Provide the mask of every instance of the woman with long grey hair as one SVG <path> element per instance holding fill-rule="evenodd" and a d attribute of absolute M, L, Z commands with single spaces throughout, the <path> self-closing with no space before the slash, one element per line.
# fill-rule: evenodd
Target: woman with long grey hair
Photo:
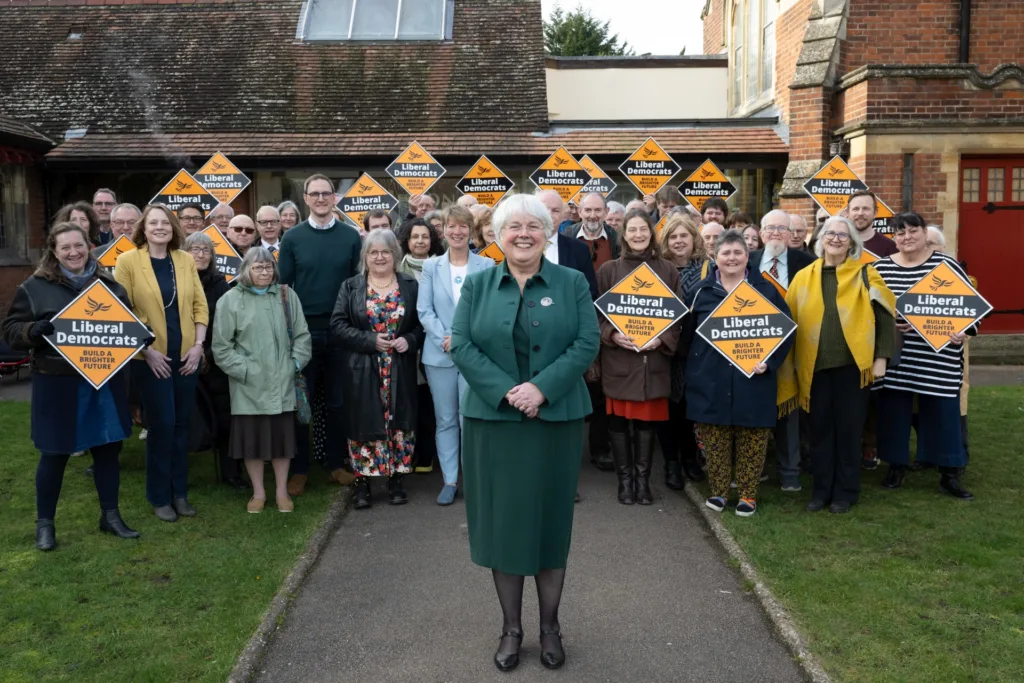
<path fill-rule="evenodd" d="M 235 286 L 219 300 L 214 324 L 213 353 L 217 364 L 228 377 L 231 397 L 232 425 L 229 452 L 232 458 L 244 461 L 253 485 L 253 496 L 247 507 L 248 513 L 262 512 L 266 498 L 263 480 L 264 462 L 271 461 L 275 473 L 277 507 L 280 512 L 292 512 L 294 505 L 287 492 L 289 462 L 295 452 L 296 408 L 295 374 L 310 360 L 311 340 L 299 298 L 291 288 L 280 285 L 277 264 L 270 252 L 261 246 L 248 251 L 241 264 Z"/>

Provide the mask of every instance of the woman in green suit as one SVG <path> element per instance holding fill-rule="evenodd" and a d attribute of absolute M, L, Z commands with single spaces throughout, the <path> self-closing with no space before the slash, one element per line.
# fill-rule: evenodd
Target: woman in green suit
<path fill-rule="evenodd" d="M 492 226 L 506 259 L 500 266 L 472 274 L 463 285 L 452 323 L 451 356 L 468 385 L 462 400 L 464 486 L 472 561 L 492 571 L 505 622 L 494 664 L 503 671 L 515 668 L 522 639 L 521 610 L 524 576 L 535 576 L 540 606 L 541 662 L 548 668 L 559 668 L 565 661 L 557 616 L 570 544 L 585 417 L 592 409 L 583 376 L 599 351 L 600 332 L 587 281 L 581 273 L 545 260 L 544 252 L 555 229 L 547 209 L 535 196 L 517 195 L 504 200 L 494 213 Z"/>

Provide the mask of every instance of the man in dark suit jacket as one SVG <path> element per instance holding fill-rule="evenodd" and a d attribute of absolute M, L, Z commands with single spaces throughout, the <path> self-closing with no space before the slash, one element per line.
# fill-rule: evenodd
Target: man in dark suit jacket
<path fill-rule="evenodd" d="M 761 222 L 761 237 L 765 247 L 750 253 L 748 264 L 751 271 L 770 275 L 784 290 L 788 290 L 793 277 L 801 270 L 815 261 L 815 255 L 788 246 L 792 236 L 790 215 L 780 210 L 774 210 L 766 213 Z M 777 451 L 778 472 L 783 491 L 791 492 L 800 490 L 800 445 L 798 412 L 794 412 L 779 419 L 775 431 L 775 439 Z"/>
<path fill-rule="evenodd" d="M 596 276 L 590 251 L 587 246 L 578 240 L 561 233 L 556 233 L 555 239 L 557 246 L 557 252 L 558 264 L 581 272 L 587 280 L 589 286 L 592 299 L 596 299 L 598 295 Z"/>

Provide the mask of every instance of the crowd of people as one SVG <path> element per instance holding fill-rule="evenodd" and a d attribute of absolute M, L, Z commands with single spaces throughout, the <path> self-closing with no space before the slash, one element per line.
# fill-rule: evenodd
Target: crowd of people
<path fill-rule="evenodd" d="M 265 462 L 273 466 L 276 509 L 289 513 L 308 484 L 312 460 L 319 459 L 336 483 L 353 486 L 355 510 L 373 507 L 375 479 L 392 506 L 408 502 L 403 477 L 440 466 L 443 481 L 435 502 L 445 507 L 465 495 L 472 559 L 492 570 L 505 621 L 495 665 L 508 670 L 518 663 L 523 576 L 535 576 L 540 597 L 543 663 L 556 668 L 564 661 L 557 618 L 585 440 L 592 466 L 617 475 L 619 503 L 650 505 L 656 444 L 660 444 L 666 488 L 683 489 L 685 480 L 709 480 L 708 509 L 723 512 L 736 488 L 735 514 L 754 515 L 771 443 L 782 492 L 801 492 L 801 471 L 813 475 L 807 511 L 848 512 L 860 497 L 861 470 L 889 464 L 882 486 L 899 489 L 909 469 L 939 468 L 941 489 L 960 499 L 972 498 L 960 481 L 967 459 L 966 418 L 961 415 L 966 331 L 936 353 L 895 310 L 895 299 L 941 262 L 967 277 L 957 260 L 942 252 L 942 234 L 913 212 L 896 215 L 891 238 L 874 232 L 877 199 L 868 191 L 857 192 L 840 216 L 818 213 L 813 231 L 800 216 L 773 209 L 757 220 L 713 198 L 696 212 L 673 186 L 623 206 L 595 192 L 568 206 L 555 191 L 510 196 L 491 209 L 466 196 L 440 209 L 437 197 L 415 196 L 399 226 L 386 211 L 369 211 L 360 230 L 343 221 L 331 179 L 317 173 L 303 183 L 305 212 L 291 201 L 259 207 L 254 220 L 220 204 L 207 217 L 199 204 L 133 206 L 106 188 L 57 212 L 38 271 L 21 285 L 2 325 L 5 342 L 33 353 L 32 438 L 41 454 L 37 472 L 37 548 L 50 551 L 56 544 L 54 520 L 65 465 L 72 454 L 91 451 L 103 531 L 136 538 L 118 508 L 119 453 L 136 420 L 146 427 L 146 496 L 157 518 L 169 522 L 198 513 L 188 499 L 188 437 L 197 394 L 205 396 L 223 481 L 251 490 L 247 512 L 260 513 L 266 504 Z M 53 317 L 94 280 L 101 280 L 150 328 L 152 336 L 131 366 L 96 391 L 45 341 Z M 743 281 L 797 323 L 796 331 L 747 378 L 695 331 Z M 642 346 L 598 314 L 593 302 L 645 263 L 689 308 L 688 316 Z M 230 284 L 214 265 L 214 245 L 203 229 L 215 224 L 243 259 Z M 124 234 L 134 243 L 109 272 L 95 261 L 105 244 Z M 501 264 L 477 253 L 496 241 L 505 258 Z M 918 432 L 916 463 L 911 465 L 910 428 Z M 880 258 L 865 266 L 864 250 Z"/>

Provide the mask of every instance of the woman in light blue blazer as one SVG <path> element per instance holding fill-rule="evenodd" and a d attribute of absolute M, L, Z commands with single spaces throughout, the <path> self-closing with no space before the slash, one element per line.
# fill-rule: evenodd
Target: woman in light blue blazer
<path fill-rule="evenodd" d="M 451 325 L 462 287 L 468 275 L 494 265 L 494 260 L 471 253 L 469 246 L 474 219 L 472 213 L 464 207 L 453 205 L 444 211 L 443 229 L 449 248 L 445 254 L 427 259 L 423 266 L 419 285 L 420 291 L 417 303 L 417 311 L 426 335 L 422 359 L 434 405 L 436 424 L 436 448 L 445 483 L 436 501 L 440 506 L 453 504 L 457 492 L 461 435 L 459 411 L 460 399 L 466 384 L 450 357 Z"/>

